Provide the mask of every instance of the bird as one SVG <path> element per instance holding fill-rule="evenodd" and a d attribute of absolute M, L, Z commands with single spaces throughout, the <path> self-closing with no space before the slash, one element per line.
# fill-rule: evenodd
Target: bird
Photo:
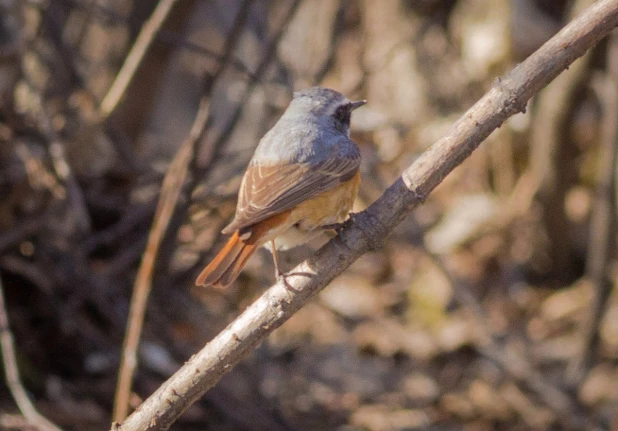
<path fill-rule="evenodd" d="M 275 125 L 260 140 L 241 182 L 235 217 L 221 232 L 232 235 L 224 246 L 196 278 L 196 285 L 224 288 L 233 283 L 250 257 L 262 245 L 272 253 L 277 280 L 285 276 L 280 269 L 277 251 L 289 249 L 305 243 L 329 229 L 339 227 L 347 218 L 359 191 L 361 157 L 359 147 L 349 136 L 351 112 L 365 104 L 365 100 L 351 101 L 337 91 L 321 87 L 314 87 L 303 91 L 295 92 L 289 105 Z"/>

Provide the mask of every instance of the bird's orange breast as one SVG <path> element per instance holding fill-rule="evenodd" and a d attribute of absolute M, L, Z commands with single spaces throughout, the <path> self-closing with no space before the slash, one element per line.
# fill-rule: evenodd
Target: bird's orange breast
<path fill-rule="evenodd" d="M 324 225 L 338 223 L 344 221 L 352 207 L 358 193 L 360 182 L 360 172 L 357 172 L 352 179 L 339 185 L 335 188 L 326 192 L 320 194 L 297 205 L 291 212 L 290 217 L 291 224 L 298 224 L 298 227 L 302 230 L 310 231 Z"/>

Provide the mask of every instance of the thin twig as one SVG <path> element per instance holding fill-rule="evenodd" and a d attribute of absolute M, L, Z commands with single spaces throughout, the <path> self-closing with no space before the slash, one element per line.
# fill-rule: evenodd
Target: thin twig
<path fill-rule="evenodd" d="M 0 258 L 0 268 L 5 269 L 11 273 L 19 275 L 45 293 L 50 295 L 54 295 L 54 284 L 49 274 L 34 263 L 29 260 L 14 254 L 7 253 L 2 255 Z"/>
<path fill-rule="evenodd" d="M 158 41 L 173 45 L 182 49 L 196 53 L 205 57 L 211 58 L 220 63 L 223 61 L 223 56 L 214 51 L 193 42 L 174 32 L 163 29 L 159 29 L 156 33 L 155 38 Z M 104 20 L 113 24 L 121 24 L 128 25 L 127 18 L 102 4 L 90 0 L 87 2 L 75 0 L 59 0 L 74 9 L 84 11 L 88 14 L 92 14 L 95 19 Z M 237 58 L 231 58 L 228 63 L 240 72 L 245 74 L 251 78 L 254 74 L 242 60 Z"/>
<path fill-rule="evenodd" d="M 232 133 L 241 117 L 243 110 L 257 85 L 270 66 L 276 54 L 278 46 L 288 27 L 303 0 L 295 0 L 288 9 L 276 33 L 267 47 L 264 55 L 254 74 L 250 76 L 242 98 L 238 102 L 237 108 L 212 147 L 205 152 L 201 152 L 196 158 L 196 166 L 197 168 L 195 177 L 202 178 L 205 170 L 211 165 L 213 159 L 217 157 Z M 196 183 L 189 189 L 192 191 Z"/>
<path fill-rule="evenodd" d="M 340 234 L 289 273 L 286 278 L 270 288 L 235 320 L 183 366 L 116 429 L 124 431 L 165 430 L 193 403 L 229 371 L 254 347 L 275 329 L 286 321 L 311 298 L 363 254 L 382 245 L 388 235 L 446 176 L 478 147 L 483 140 L 509 117 L 524 110 L 528 100 L 574 61 L 618 25 L 618 0 L 599 0 L 505 77 L 497 80 L 492 89 L 453 125 L 449 132 L 404 171 L 401 177 L 367 210 L 356 215 Z"/>
<path fill-rule="evenodd" d="M 522 215 L 529 212 L 536 197 L 540 198 L 545 210 L 543 214 L 550 237 L 558 238 L 555 244 L 549 241 L 549 247 L 554 247 L 564 239 L 564 205 L 557 196 L 556 190 L 565 187 L 560 174 L 564 167 L 557 166 L 559 155 L 565 151 L 561 147 L 565 140 L 562 134 L 566 128 L 567 116 L 572 109 L 575 91 L 579 88 L 589 68 L 590 53 L 587 53 L 570 67 L 568 73 L 562 74 L 553 81 L 538 95 L 529 146 L 532 153 L 530 166 L 520 178 L 509 198 L 506 210 L 501 212 L 498 224 L 504 226 L 511 223 Z M 568 260 L 568 250 L 566 246 L 561 249 L 550 250 L 549 254 L 556 257 L 556 269 Z M 577 0 L 570 9 L 569 14 L 571 20 L 595 0 Z M 559 202 L 555 208 L 547 201 Z M 553 220 L 551 213 L 556 216 Z"/>
<path fill-rule="evenodd" d="M 263 77 L 275 58 L 276 58 L 277 48 L 280 42 L 302 2 L 302 0 L 294 0 L 292 4 L 289 6 L 285 15 L 281 20 L 277 31 L 266 48 L 262 58 L 255 72 L 250 75 L 243 94 L 237 105 L 237 107 L 222 131 L 213 144 L 206 148 L 200 148 L 196 147 L 196 155 L 190 168 L 192 174 L 187 186 L 188 194 L 191 195 L 199 183 L 204 180 L 207 176 L 209 169 L 217 159 L 235 128 L 242 115 L 244 109 L 253 92 L 258 84 L 263 82 Z M 199 264 L 195 266 L 203 266 L 203 264 Z"/>
<path fill-rule="evenodd" d="M 184 37 L 172 32 L 163 30 L 159 32 L 157 39 L 163 42 L 168 43 L 180 48 L 215 60 L 221 64 L 223 61 L 223 56 L 207 48 L 188 40 Z M 238 71 L 246 75 L 251 79 L 255 79 L 255 75 L 242 60 L 235 58 L 230 58 L 228 64 L 233 67 Z"/>
<path fill-rule="evenodd" d="M 4 231 L 0 233 L 0 253 L 4 252 L 9 248 L 21 242 L 26 238 L 35 234 L 41 229 L 49 214 L 43 213 L 43 214 L 20 221 L 9 230 Z"/>
<path fill-rule="evenodd" d="M 81 233 L 86 233 L 90 231 L 92 225 L 90 216 L 84 195 L 79 183 L 66 157 L 65 142 L 61 139 L 53 125 L 50 116 L 45 107 L 42 95 L 39 95 L 36 106 L 36 115 L 38 119 L 40 131 L 44 134 L 48 141 L 49 151 L 50 156 L 56 175 L 66 187 L 66 198 L 72 209 L 74 223 Z"/>
<path fill-rule="evenodd" d="M 61 431 L 59 428 L 39 413 L 30 400 L 22 384 L 17 365 L 17 361 L 15 356 L 14 339 L 9 327 L 8 316 L 4 300 L 3 286 L 1 276 L 0 278 L 0 344 L 2 348 L 2 356 L 4 367 L 6 381 L 10 391 L 20 411 L 24 416 L 29 424 L 37 428 L 41 431 Z"/>
<path fill-rule="evenodd" d="M 217 159 L 235 128 L 241 116 L 246 105 L 257 85 L 262 82 L 262 78 L 272 63 L 276 56 L 278 46 L 281 40 L 293 19 L 303 0 L 294 0 L 291 6 L 289 6 L 285 15 L 282 19 L 277 31 L 266 48 L 263 56 L 257 68 L 255 73 L 249 75 L 243 95 L 239 101 L 234 112 L 225 126 L 213 144 L 203 148 L 195 147 L 196 153 L 190 168 L 192 174 L 187 186 L 189 197 L 193 192 L 198 184 L 206 178 L 209 169 Z M 203 266 L 199 262 L 197 266 Z M 182 210 L 186 211 L 186 207 Z M 180 215 L 184 215 L 179 211 Z"/>
<path fill-rule="evenodd" d="M 105 119 L 113 112 L 121 99 L 134 76 L 146 53 L 157 33 L 170 13 L 177 0 L 160 0 L 149 19 L 145 22 L 138 36 L 115 79 L 101 103 L 99 109 L 100 118 Z"/>
<path fill-rule="evenodd" d="M 564 200 L 571 181 L 569 158 L 569 139 L 565 136 L 570 115 L 577 100 L 574 94 L 581 86 L 588 73 L 591 54 L 587 53 L 566 72 L 552 82 L 539 96 L 530 138 L 531 161 L 530 166 L 531 178 L 536 181 L 533 195 L 528 196 L 535 199 L 540 203 L 543 228 L 548 241 L 537 241 L 537 247 L 542 247 L 543 251 L 549 258 L 548 267 L 540 270 L 545 273 L 551 273 L 558 283 L 567 283 L 573 279 L 573 255 L 566 232 L 568 231 L 568 219 L 565 209 Z M 576 0 L 569 11 L 571 17 L 592 4 L 595 0 Z"/>
<path fill-rule="evenodd" d="M 195 141 L 191 135 L 183 144 L 174 158 L 163 181 L 160 198 L 141 263 L 135 280 L 126 333 L 124 342 L 114 403 L 113 420 L 118 422 L 124 420 L 128 412 L 132 380 L 137 363 L 137 348 L 141 334 L 147 301 L 152 285 L 153 272 L 159 248 L 166 231 L 167 226 L 171 218 L 187 172 L 187 168 Z M 205 127 L 208 114 L 208 102 L 201 104 L 194 122 L 194 129 L 200 126 Z"/>
<path fill-rule="evenodd" d="M 586 267 L 586 276 L 594 287 L 594 298 L 590 306 L 588 319 L 582 329 L 582 344 L 578 353 L 569 364 L 567 375 L 570 385 L 577 386 L 585 374 L 592 360 L 599 340 L 598 331 L 613 284 L 611 270 L 614 254 L 616 231 L 616 166 L 618 155 L 618 36 L 615 32 L 610 39 L 607 58 L 608 71 L 600 83 L 597 92 L 603 104 L 603 123 L 598 176 L 595 197 L 590 224 L 590 231 Z"/>
<path fill-rule="evenodd" d="M 142 261 L 135 282 L 122 354 L 114 405 L 113 420 L 120 423 L 127 416 L 131 389 L 133 377 L 137 363 L 137 350 L 142 330 L 147 301 L 151 290 L 154 267 L 162 241 L 165 236 L 176 207 L 177 202 L 183 187 L 191 161 L 194 157 L 196 144 L 202 139 L 206 129 L 209 112 L 210 95 L 213 85 L 225 68 L 235 49 L 242 33 L 242 29 L 246 23 L 253 0 L 245 0 L 240 8 L 227 40 L 223 60 L 215 74 L 211 77 L 201 101 L 189 135 L 174 158 L 163 181 L 160 198 Z"/>

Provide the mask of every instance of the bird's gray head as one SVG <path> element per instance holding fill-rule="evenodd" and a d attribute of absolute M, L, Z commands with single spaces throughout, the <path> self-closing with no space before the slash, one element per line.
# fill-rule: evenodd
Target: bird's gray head
<path fill-rule="evenodd" d="M 334 90 L 320 87 L 313 87 L 306 90 L 294 93 L 294 97 L 287 110 L 286 114 L 299 115 L 313 114 L 321 120 L 325 120 L 332 124 L 344 134 L 349 135 L 351 112 L 355 109 L 365 104 L 365 100 L 351 102 L 344 96 L 340 93 Z"/>

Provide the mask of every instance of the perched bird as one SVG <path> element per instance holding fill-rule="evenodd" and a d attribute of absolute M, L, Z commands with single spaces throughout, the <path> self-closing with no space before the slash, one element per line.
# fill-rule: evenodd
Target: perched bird
<path fill-rule="evenodd" d="M 285 250 L 307 242 L 316 235 L 344 221 L 352 207 L 360 185 L 360 153 L 357 144 L 349 138 L 351 112 L 367 102 L 363 101 L 351 102 L 338 92 L 330 89 L 316 87 L 295 93 L 289 106 L 279 120 L 260 141 L 245 173 L 240 188 L 236 212 L 233 220 L 221 233 L 232 235 L 225 246 L 197 277 L 196 284 L 221 288 L 228 286 L 236 279 L 246 262 L 259 246 L 264 246 L 272 252 L 278 278 L 284 275 L 279 268 L 277 250 Z"/>

